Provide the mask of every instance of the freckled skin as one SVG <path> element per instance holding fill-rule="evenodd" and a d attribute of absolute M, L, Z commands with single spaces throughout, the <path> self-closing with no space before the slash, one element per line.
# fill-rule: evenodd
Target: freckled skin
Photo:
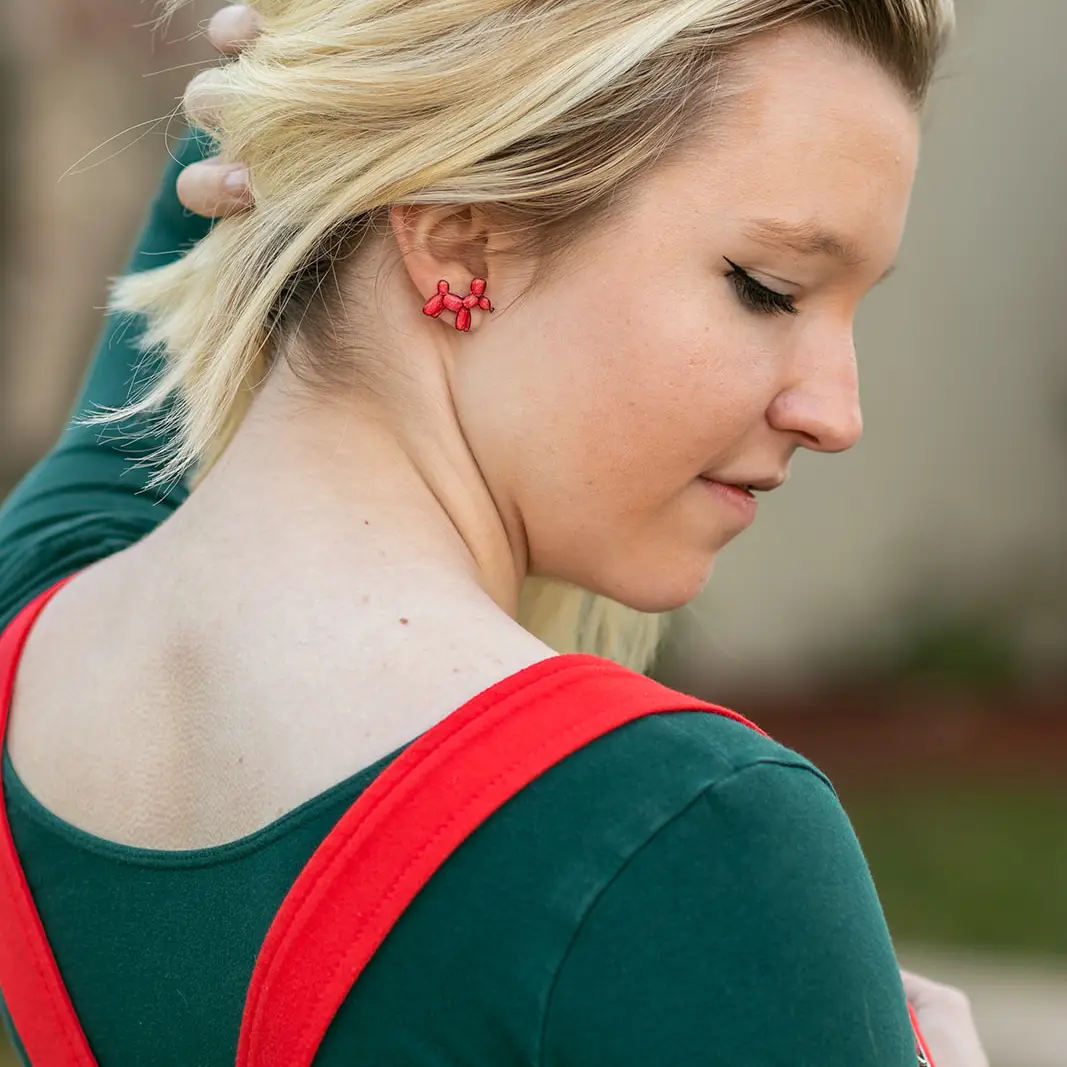
<path fill-rule="evenodd" d="M 487 290 L 500 310 L 475 336 L 452 370 L 452 391 L 463 432 L 506 522 L 526 533 L 532 570 L 564 577 L 648 611 L 673 608 L 691 599 L 707 581 L 716 552 L 740 530 L 736 515 L 693 479 L 709 469 L 726 480 L 784 474 L 796 447 L 835 453 L 854 444 L 862 430 L 851 324 L 858 302 L 891 264 L 901 237 L 918 155 L 918 121 L 901 92 L 882 71 L 811 31 L 795 29 L 759 42 L 746 69 L 746 94 L 681 156 L 642 182 L 619 223 L 590 232 L 532 297 L 509 306 L 506 278 Z M 753 217 L 818 223 L 844 236 L 864 257 L 859 266 L 767 248 L 741 234 Z M 754 313 L 739 301 L 724 255 L 798 302 L 799 315 Z"/>

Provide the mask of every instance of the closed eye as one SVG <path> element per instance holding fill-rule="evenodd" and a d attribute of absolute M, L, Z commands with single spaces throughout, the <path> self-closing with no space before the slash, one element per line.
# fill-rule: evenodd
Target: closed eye
<path fill-rule="evenodd" d="M 751 311 L 761 314 L 797 314 L 798 310 L 792 297 L 788 295 L 769 288 L 754 278 L 742 268 L 726 257 L 723 257 L 732 269 L 726 276 L 731 279 L 739 299 Z"/>

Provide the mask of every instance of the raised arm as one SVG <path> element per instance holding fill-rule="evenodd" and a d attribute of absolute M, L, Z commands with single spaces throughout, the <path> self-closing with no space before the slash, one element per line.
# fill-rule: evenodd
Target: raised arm
<path fill-rule="evenodd" d="M 121 405 L 155 365 L 140 349 L 140 322 L 120 315 L 109 317 L 75 407 L 74 417 L 50 452 L 28 474 L 0 507 L 0 626 L 31 598 L 60 578 L 138 540 L 174 510 L 187 495 L 184 485 L 171 486 L 165 491 L 146 491 L 147 469 L 137 464 L 165 443 L 147 424 L 100 429 L 76 424 L 79 417 L 103 408 Z M 202 159 L 211 148 L 207 140 L 190 133 L 180 143 L 165 173 L 128 269 L 137 272 L 172 261 L 209 231 L 211 223 L 180 205 L 175 187 L 178 174 L 188 163 Z"/>
<path fill-rule="evenodd" d="M 142 324 L 135 318 L 114 315 L 108 320 L 75 407 L 74 416 L 54 447 L 0 505 L 0 628 L 29 599 L 61 578 L 135 542 L 168 516 L 184 500 L 188 489 L 181 483 L 163 490 L 147 490 L 148 472 L 142 461 L 167 443 L 145 420 L 103 430 L 78 424 L 80 416 L 125 403 L 134 389 L 153 373 L 157 363 L 141 351 Z M 210 160 L 213 145 L 208 139 L 191 132 L 181 140 L 164 176 L 127 270 L 140 271 L 167 264 L 202 238 L 212 226 L 207 216 L 224 216 L 250 204 L 248 187 L 234 187 L 225 180 L 235 169 Z M 212 21 L 208 35 L 222 54 L 233 54 L 259 30 L 253 9 L 237 6 L 222 9 Z"/>

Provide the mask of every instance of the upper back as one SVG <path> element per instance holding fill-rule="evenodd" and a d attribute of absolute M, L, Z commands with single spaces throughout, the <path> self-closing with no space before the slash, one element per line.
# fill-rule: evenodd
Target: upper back
<path fill-rule="evenodd" d="M 8 733 L 9 756 L 28 789 L 57 816 L 102 838 L 140 847 L 174 849 L 209 847 L 245 836 L 409 742 L 489 685 L 555 653 L 517 627 L 467 614 L 456 603 L 438 606 L 424 596 L 405 619 L 390 598 L 358 604 L 343 620 L 323 618 L 316 633 L 314 613 L 287 612 L 281 596 L 262 590 L 263 603 L 242 604 L 237 592 L 150 571 L 137 545 L 77 575 L 54 596 L 33 626 L 20 661 Z M 453 629 L 437 624 L 436 614 L 453 617 Z"/>

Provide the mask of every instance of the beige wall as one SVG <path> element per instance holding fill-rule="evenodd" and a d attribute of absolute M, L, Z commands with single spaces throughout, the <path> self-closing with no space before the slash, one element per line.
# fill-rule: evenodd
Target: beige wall
<path fill-rule="evenodd" d="M 7 141 L 13 217 L 4 221 L 0 295 L 0 484 L 47 448 L 64 421 L 101 320 L 109 276 L 119 273 L 166 156 L 166 130 L 181 124 L 167 122 L 191 70 L 184 65 L 213 54 L 203 41 L 190 40 L 198 16 L 215 6 L 201 0 L 175 20 L 165 38 L 149 28 L 153 5 L 136 0 L 0 0 L 0 55 L 15 94 L 5 104 L 14 126 Z"/>
<path fill-rule="evenodd" d="M 958 0 L 960 34 L 929 106 L 924 154 L 898 273 L 869 299 L 857 329 L 866 420 L 865 440 L 845 456 L 798 455 L 791 483 L 763 503 L 754 529 L 724 553 L 709 588 L 692 611 L 683 612 L 662 672 L 671 682 L 720 696 L 752 685 L 800 682 L 836 651 L 889 639 L 893 609 L 905 590 L 922 583 L 942 602 L 959 601 L 970 611 L 997 610 L 1010 624 L 1035 669 L 1067 664 L 1067 57 L 1066 0 Z"/>

